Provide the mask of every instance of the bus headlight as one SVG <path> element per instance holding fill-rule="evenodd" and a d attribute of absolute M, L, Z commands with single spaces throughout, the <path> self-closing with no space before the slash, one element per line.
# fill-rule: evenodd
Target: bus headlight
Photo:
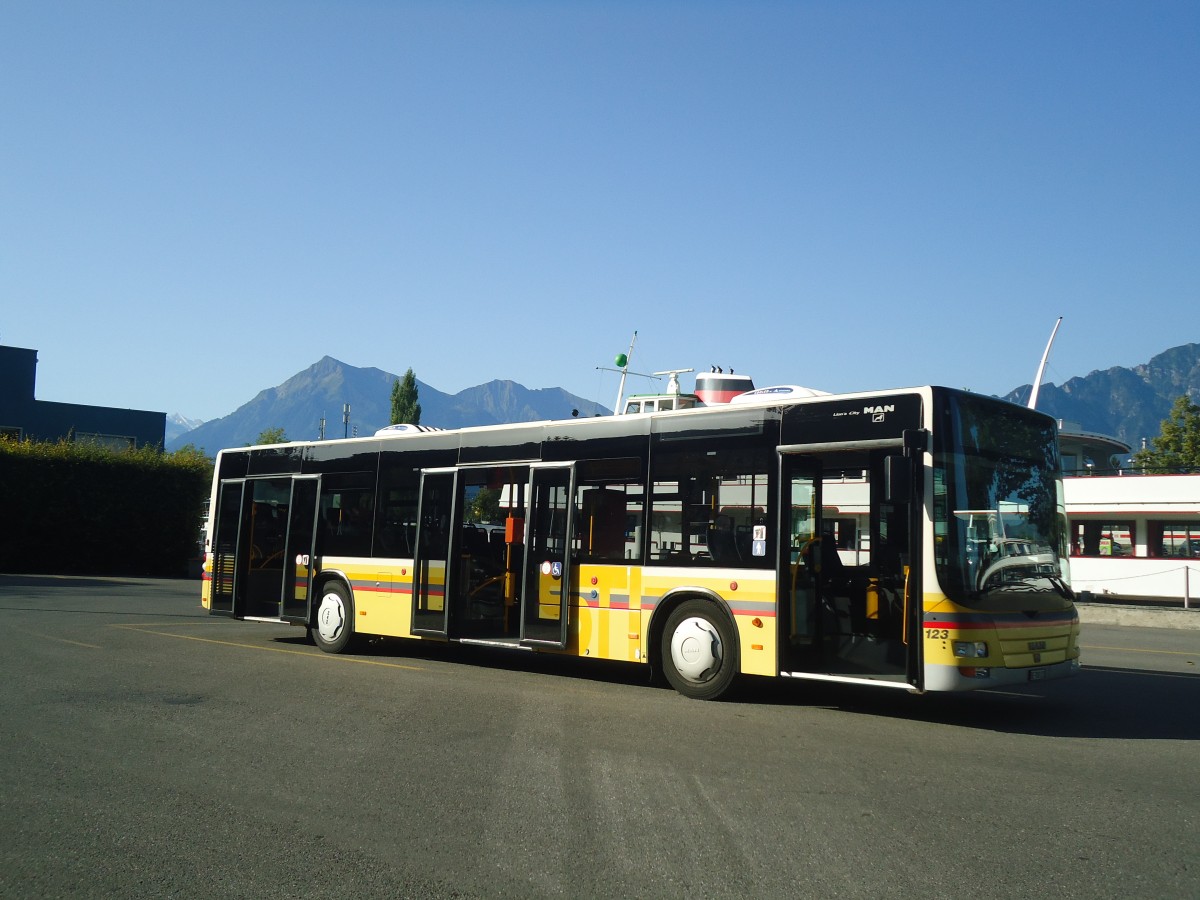
<path fill-rule="evenodd" d="M 984 658 L 988 656 L 988 650 L 986 642 L 975 642 L 955 641 L 953 644 L 953 652 L 955 657 L 964 658 Z"/>

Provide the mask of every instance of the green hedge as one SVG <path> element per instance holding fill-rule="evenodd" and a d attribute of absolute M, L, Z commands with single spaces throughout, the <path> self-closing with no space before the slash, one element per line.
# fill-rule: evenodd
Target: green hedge
<path fill-rule="evenodd" d="M 211 487 L 212 463 L 200 453 L 189 448 L 169 454 L 153 449 L 116 452 L 85 444 L 0 441 L 0 572 L 181 577 L 194 573 L 203 505 Z"/>

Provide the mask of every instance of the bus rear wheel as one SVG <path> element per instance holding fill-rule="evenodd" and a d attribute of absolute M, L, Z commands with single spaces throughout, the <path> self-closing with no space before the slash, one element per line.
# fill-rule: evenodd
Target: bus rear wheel
<path fill-rule="evenodd" d="M 690 600 L 683 603 L 670 614 L 663 633 L 660 653 L 664 673 L 669 683 L 680 693 L 690 698 L 710 700 L 719 698 L 729 690 L 737 673 L 737 654 L 733 630 L 727 619 L 712 603 L 701 600 Z"/>
<path fill-rule="evenodd" d="M 322 650 L 329 653 L 342 653 L 349 647 L 353 638 L 353 602 L 346 588 L 337 582 L 331 581 L 323 586 L 320 593 L 320 601 L 314 617 L 314 622 L 309 632 L 315 644 Z"/>

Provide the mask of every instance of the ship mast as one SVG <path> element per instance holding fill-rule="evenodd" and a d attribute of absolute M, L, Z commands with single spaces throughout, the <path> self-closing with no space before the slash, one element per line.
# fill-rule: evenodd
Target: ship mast
<path fill-rule="evenodd" d="M 620 415 L 626 378 L 628 373 L 628 369 L 637 337 L 637 333 L 635 329 L 632 336 L 630 345 L 627 353 L 618 355 L 616 362 L 620 369 L 621 373 L 616 401 L 613 412 Z"/>

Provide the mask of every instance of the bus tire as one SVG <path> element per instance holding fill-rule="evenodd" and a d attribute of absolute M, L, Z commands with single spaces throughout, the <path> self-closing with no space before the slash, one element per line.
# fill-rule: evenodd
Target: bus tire
<path fill-rule="evenodd" d="M 338 581 L 326 581 L 320 591 L 320 601 L 316 611 L 310 633 L 316 646 L 327 653 L 341 653 L 348 649 L 353 640 L 353 603 L 349 591 Z"/>
<path fill-rule="evenodd" d="M 661 650 L 662 669 L 668 681 L 679 693 L 694 699 L 713 700 L 725 694 L 731 686 L 737 673 L 737 649 L 733 627 L 721 610 L 709 601 L 695 599 L 684 602 L 669 615 L 663 632 Z"/>

